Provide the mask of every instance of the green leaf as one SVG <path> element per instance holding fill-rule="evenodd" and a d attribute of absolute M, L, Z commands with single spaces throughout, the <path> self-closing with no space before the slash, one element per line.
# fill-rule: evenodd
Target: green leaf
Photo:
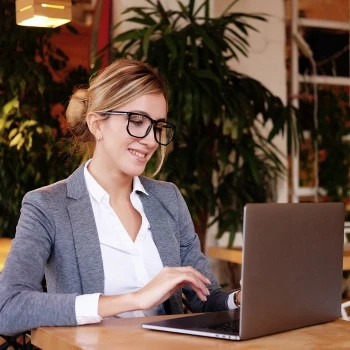
<path fill-rule="evenodd" d="M 197 33 L 202 37 L 203 41 L 203 42 L 214 54 L 218 54 L 218 51 L 216 46 L 202 26 L 195 24 L 194 27 Z"/>
<path fill-rule="evenodd" d="M 140 39 L 144 37 L 146 33 L 146 29 L 139 29 L 135 30 L 130 30 L 126 32 L 124 32 L 116 36 L 116 37 L 112 39 L 112 43 L 121 42 L 131 40 Z"/>
<path fill-rule="evenodd" d="M 17 151 L 20 150 L 23 145 L 25 141 L 26 140 L 22 137 L 18 142 L 16 146 Z M 18 135 L 20 135 L 19 133 Z"/>
<path fill-rule="evenodd" d="M 251 174 L 254 180 L 257 184 L 260 184 L 261 182 L 259 177 L 258 166 L 257 162 L 255 162 L 255 156 L 253 152 L 254 151 L 249 149 L 246 147 L 242 147 L 241 145 L 241 154 L 245 161 L 247 162 L 251 172 Z"/>
<path fill-rule="evenodd" d="M 227 14 L 230 9 L 240 0 L 233 0 L 222 13 L 221 16 L 223 16 Z"/>
<path fill-rule="evenodd" d="M 237 41 L 234 41 L 227 37 L 224 38 L 236 49 L 243 55 L 246 57 L 248 57 L 248 50 L 243 46 L 239 45 Z M 234 52 L 233 48 L 232 51 Z"/>
<path fill-rule="evenodd" d="M 38 124 L 39 123 L 35 120 L 27 120 L 22 123 L 21 124 L 19 128 L 19 132 L 21 132 L 25 129 Z"/>
<path fill-rule="evenodd" d="M 146 16 L 142 18 L 138 17 L 134 17 L 128 18 L 127 22 L 142 24 L 148 26 L 148 25 L 152 25 L 156 24 L 155 20 L 151 19 L 153 18 L 149 16 Z"/>
<path fill-rule="evenodd" d="M 192 18 L 193 18 L 194 7 L 195 5 L 195 0 L 190 0 L 189 3 L 188 7 L 189 9 L 189 17 Z"/>
<path fill-rule="evenodd" d="M 157 9 L 164 23 L 164 24 L 169 25 L 170 23 L 167 13 L 164 9 L 160 1 L 157 1 Z"/>
<path fill-rule="evenodd" d="M 211 1 L 207 0 L 205 2 L 205 20 L 208 21 L 210 14 L 210 2 Z"/>
<path fill-rule="evenodd" d="M 3 107 L 3 112 L 6 116 L 7 115 L 14 109 L 18 109 L 19 107 L 19 102 L 18 98 L 13 98 L 12 100 L 6 103 Z"/>
<path fill-rule="evenodd" d="M 18 146 L 16 145 L 19 144 L 23 139 L 23 135 L 21 133 L 17 133 L 15 137 L 10 141 L 9 146 L 10 147 Z"/>
<path fill-rule="evenodd" d="M 147 0 L 145 1 L 149 3 L 154 7 L 156 7 L 156 3 L 151 0 Z"/>
<path fill-rule="evenodd" d="M 203 7 L 208 6 L 208 0 L 205 0 L 197 9 L 194 14 L 193 17 L 196 17 L 200 12 L 203 8 Z"/>
<path fill-rule="evenodd" d="M 179 47 L 179 51 L 178 62 L 177 68 L 178 66 L 178 73 L 180 78 L 182 77 L 186 68 L 185 65 L 186 47 L 186 42 L 182 40 L 178 42 Z"/>
<path fill-rule="evenodd" d="M 215 82 L 218 86 L 219 87 L 221 87 L 221 81 L 212 71 L 208 70 L 198 70 L 196 73 L 197 77 L 202 78 L 209 79 Z"/>
<path fill-rule="evenodd" d="M 190 18 L 191 17 L 190 10 L 191 9 L 187 10 L 189 9 L 179 1 L 177 1 L 178 4 L 182 11 L 183 16 L 187 18 Z M 189 0 L 192 1 L 194 0 Z"/>
<path fill-rule="evenodd" d="M 13 137 L 18 133 L 18 128 L 15 128 L 11 130 L 8 136 L 8 137 L 10 140 L 14 138 Z"/>
<path fill-rule="evenodd" d="M 191 51 L 193 63 L 193 67 L 196 69 L 198 69 L 199 64 L 198 49 L 197 45 L 196 44 L 196 39 L 195 37 L 191 37 Z"/>
<path fill-rule="evenodd" d="M 144 57 L 145 55 L 147 58 L 148 50 L 149 46 L 151 37 L 155 30 L 157 29 L 158 25 L 158 24 L 152 26 L 147 29 L 143 38 L 142 45 Z"/>
<path fill-rule="evenodd" d="M 177 48 L 175 43 L 171 35 L 164 35 L 163 38 L 165 42 L 167 47 L 168 47 L 171 54 L 171 60 L 175 60 L 177 57 Z"/>
<path fill-rule="evenodd" d="M 121 13 L 124 14 L 131 12 L 134 12 L 142 17 L 146 17 L 149 15 L 143 10 L 150 10 L 150 8 L 148 7 L 131 7 L 127 8 Z"/>
<path fill-rule="evenodd" d="M 247 47 L 249 47 L 250 46 L 246 38 L 241 35 L 236 31 L 228 27 L 228 28 L 225 29 L 229 32 L 235 37 L 244 45 Z"/>

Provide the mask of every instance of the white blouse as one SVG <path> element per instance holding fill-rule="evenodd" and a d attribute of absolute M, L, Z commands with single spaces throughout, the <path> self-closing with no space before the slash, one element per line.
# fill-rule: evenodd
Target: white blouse
<path fill-rule="evenodd" d="M 104 295 L 119 295 L 136 291 L 148 284 L 162 269 L 163 265 L 153 239 L 149 222 L 144 212 L 142 203 L 136 191 L 141 191 L 148 195 L 141 183 L 139 177 L 134 177 L 133 184 L 133 190 L 130 196 L 131 202 L 134 207 L 140 214 L 142 218 L 141 226 L 135 241 L 132 240 L 109 203 L 109 195 L 97 182 L 88 171 L 87 167 L 90 162 L 86 162 L 84 174 L 91 201 L 99 238 L 104 271 Z M 76 301 L 76 315 L 78 324 L 94 323 L 102 320 L 97 314 L 99 294 L 95 294 L 77 296 Z M 162 304 L 152 309 L 126 312 L 116 316 L 120 317 L 139 317 L 164 314 Z"/>

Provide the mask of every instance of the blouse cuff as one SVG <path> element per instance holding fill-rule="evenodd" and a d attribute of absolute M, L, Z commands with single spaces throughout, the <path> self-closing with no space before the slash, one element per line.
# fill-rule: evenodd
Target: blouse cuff
<path fill-rule="evenodd" d="M 98 314 L 98 303 L 101 293 L 93 293 L 95 294 L 77 295 L 75 302 L 75 309 L 77 324 L 80 325 L 102 322 L 102 318 Z"/>

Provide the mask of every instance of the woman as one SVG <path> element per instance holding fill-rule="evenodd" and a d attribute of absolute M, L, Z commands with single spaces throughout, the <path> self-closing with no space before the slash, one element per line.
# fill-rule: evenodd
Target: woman
<path fill-rule="evenodd" d="M 141 176 L 149 159 L 158 150 L 160 155 L 158 171 L 164 159 L 164 148 L 172 139 L 176 127 L 166 121 L 168 102 L 166 85 L 156 70 L 141 62 L 123 59 L 113 63 L 92 80 L 88 89 L 76 91 L 71 99 L 66 112 L 68 124 L 77 145 L 87 149 L 94 149 L 92 158 L 80 167 L 67 179 L 28 193 L 24 197 L 15 239 L 0 278 L 0 334 L 13 334 L 41 326 L 71 326 L 97 322 L 110 316 L 131 317 L 182 312 L 182 291 L 195 312 L 216 311 L 236 307 L 234 299 L 239 293 L 229 293 L 222 291 L 213 276 L 199 245 L 187 207 L 179 191 L 175 185 L 146 178 Z M 48 292 L 43 294 L 41 283 L 45 274 Z"/>

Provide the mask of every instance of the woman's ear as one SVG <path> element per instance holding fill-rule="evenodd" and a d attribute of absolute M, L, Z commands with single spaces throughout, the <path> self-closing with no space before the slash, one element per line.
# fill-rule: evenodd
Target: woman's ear
<path fill-rule="evenodd" d="M 100 123 L 101 119 L 100 119 L 99 115 L 93 112 L 89 112 L 86 118 L 87 125 L 90 131 L 95 137 L 97 139 L 99 136 L 101 139 L 101 134 Z"/>

